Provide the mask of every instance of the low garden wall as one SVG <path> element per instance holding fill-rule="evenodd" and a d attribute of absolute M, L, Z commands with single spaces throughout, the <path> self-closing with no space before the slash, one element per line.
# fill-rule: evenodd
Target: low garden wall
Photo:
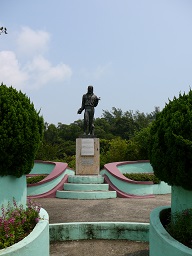
<path fill-rule="evenodd" d="M 0 206 L 3 204 L 5 207 L 9 204 L 7 203 L 13 204 L 13 196 L 18 205 L 23 205 L 24 207 L 26 206 L 27 190 L 26 180 L 26 176 L 24 174 L 22 177 L 18 178 L 14 176 L 8 175 L 9 176 L 4 176 L 0 177 L 0 186 L 1 190 L 0 197 Z M 0 211 L 0 215 L 1 217 L 1 213 Z"/>
<path fill-rule="evenodd" d="M 75 223 L 68 223 L 50 224 L 50 242 L 57 241 L 75 240 L 98 239 L 116 240 L 121 239 L 136 241 L 144 241 L 149 242 L 149 223 L 145 223 L 123 222 L 79 222 Z"/>
<path fill-rule="evenodd" d="M 40 215 L 41 219 L 37 224 L 33 230 L 29 235 L 19 242 L 7 248 L 3 249 L 0 250 L 0 255 L 3 256 L 49 256 L 49 217 L 47 212 L 42 208 L 41 207 Z"/>
<path fill-rule="evenodd" d="M 149 241 L 150 241 L 149 245 L 150 256 L 188 256 L 192 255 L 192 249 L 191 249 L 174 239 L 166 230 L 163 226 L 160 220 L 160 216 L 161 212 L 165 210 L 171 208 L 167 206 L 163 206 L 161 207 L 156 208 L 151 212 L 150 217 L 150 222 Z"/>
<path fill-rule="evenodd" d="M 64 183 L 68 181 L 67 180 L 68 175 L 74 175 L 74 171 L 71 170 L 67 168 L 67 163 L 59 162 L 36 161 L 35 161 L 35 163 L 34 167 L 28 176 L 47 174 L 47 176 L 42 180 L 36 183 L 27 185 L 27 196 L 30 198 L 52 197 L 55 197 L 56 193 L 56 191 L 62 189 Z"/>
<path fill-rule="evenodd" d="M 154 197 L 155 194 L 164 194 L 171 193 L 171 187 L 166 184 L 165 182 L 161 182 L 160 184 L 153 184 L 153 182 L 149 181 L 136 181 L 126 178 L 123 174 L 119 169 L 126 169 L 126 166 L 133 166 L 133 173 L 137 173 L 137 166 L 139 166 L 139 171 L 138 172 L 141 173 L 141 171 L 145 172 L 144 166 L 146 163 L 147 167 L 146 173 L 153 171 L 152 168 L 149 168 L 149 162 L 150 161 L 147 160 L 143 161 L 138 161 L 118 162 L 110 163 L 105 165 L 103 170 L 101 170 L 100 174 L 103 175 L 106 181 L 110 185 L 111 189 L 113 189 L 117 191 L 118 197 L 140 197 L 138 198 L 147 197 Z M 132 170 L 131 168 L 127 168 L 127 171 L 128 170 L 131 174 Z"/>

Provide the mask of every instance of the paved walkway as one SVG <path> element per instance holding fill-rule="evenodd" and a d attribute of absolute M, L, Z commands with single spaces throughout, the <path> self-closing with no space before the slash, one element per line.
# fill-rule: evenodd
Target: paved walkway
<path fill-rule="evenodd" d="M 36 199 L 35 201 L 43 207 L 48 212 L 50 219 L 50 223 L 82 222 L 102 222 L 106 221 L 121 222 L 140 222 L 149 223 L 151 210 L 159 206 L 171 205 L 171 194 L 166 195 L 158 195 L 153 198 L 145 199 L 126 199 L 122 198 L 98 200 L 78 200 L 64 199 L 50 198 Z M 85 240 L 83 241 L 72 241 L 52 243 L 50 247 L 50 255 L 53 256 L 105 256 L 149 256 L 149 247 L 148 243 L 135 242 L 120 240 Z"/>

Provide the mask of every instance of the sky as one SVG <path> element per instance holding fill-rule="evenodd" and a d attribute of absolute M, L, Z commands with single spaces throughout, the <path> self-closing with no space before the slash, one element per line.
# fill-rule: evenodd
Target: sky
<path fill-rule="evenodd" d="M 166 104 L 180 93 L 188 93 L 192 85 L 192 0 L 186 0 L 43 0 L 0 0 L 1 5 L 0 26 L 7 27 L 8 35 L 0 34 L 0 82 L 20 90 L 29 97 L 48 124 L 70 124 L 79 119 L 83 119 L 83 113 L 79 116 L 76 111 L 81 107 L 82 95 L 86 93 L 88 85 L 93 85 L 95 94 L 102 99 L 95 109 L 95 118 L 102 117 L 103 110 L 111 111 L 113 107 L 120 109 L 124 112 L 128 111 L 150 113 L 158 107 L 162 110 Z"/>

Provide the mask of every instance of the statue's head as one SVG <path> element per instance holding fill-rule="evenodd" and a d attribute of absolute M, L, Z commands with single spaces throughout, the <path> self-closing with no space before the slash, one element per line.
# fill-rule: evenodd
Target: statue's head
<path fill-rule="evenodd" d="M 91 94 L 93 93 L 93 86 L 89 85 L 88 88 L 88 93 Z"/>

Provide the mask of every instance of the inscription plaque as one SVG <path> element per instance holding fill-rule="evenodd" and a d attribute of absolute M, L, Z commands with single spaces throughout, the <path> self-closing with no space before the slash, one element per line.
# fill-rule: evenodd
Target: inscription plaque
<path fill-rule="evenodd" d="M 81 144 L 81 155 L 84 156 L 94 156 L 94 139 L 82 139 Z"/>
<path fill-rule="evenodd" d="M 81 164 L 84 166 L 89 165 L 93 165 L 94 161 L 92 160 L 95 160 L 91 157 L 92 158 L 88 157 L 84 157 L 83 159 L 82 157 Z"/>

